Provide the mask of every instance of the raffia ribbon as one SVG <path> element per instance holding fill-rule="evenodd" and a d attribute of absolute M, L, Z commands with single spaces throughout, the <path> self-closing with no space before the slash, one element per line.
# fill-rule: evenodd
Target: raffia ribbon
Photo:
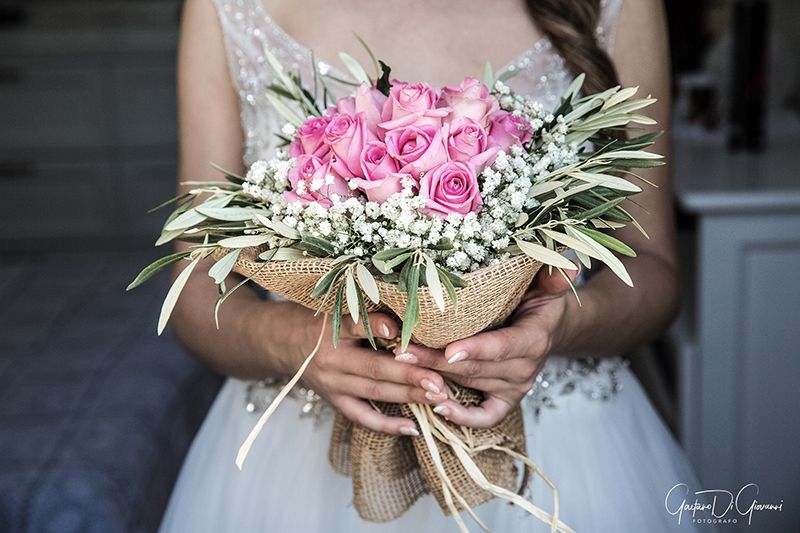
<path fill-rule="evenodd" d="M 460 513 L 466 511 L 484 530 L 489 531 L 472 509 L 493 498 L 502 498 L 521 507 L 550 526 L 552 532 L 572 533 L 571 529 L 559 519 L 558 493 L 555 487 L 526 455 L 524 425 L 521 410 L 518 406 L 497 426 L 487 429 L 472 429 L 454 424 L 435 414 L 428 405 L 374 403 L 375 407 L 388 416 L 406 416 L 417 420 L 422 436 L 414 439 L 378 433 L 352 423 L 337 412 L 332 432 L 329 459 L 335 471 L 353 477 L 353 505 L 363 520 L 388 523 L 402 515 L 424 494 L 432 492 L 444 513 L 452 515 L 462 532 L 469 531 Z M 419 293 L 420 319 L 414 331 L 414 342 L 434 348 L 442 348 L 455 340 L 467 337 L 504 322 L 517 306 L 541 263 L 523 255 L 463 276 L 469 287 L 457 289 L 458 308 L 448 300 L 444 312 L 438 309 L 427 288 L 422 288 Z M 314 310 L 320 303 L 310 295 L 316 283 L 331 267 L 330 259 L 307 259 L 263 264 L 256 260 L 257 250 L 245 249 L 237 261 L 233 271 L 250 278 L 263 288 Z M 252 444 L 278 405 L 300 378 L 321 345 L 325 321 L 315 349 L 307 357 L 300 369 L 266 410 L 240 449 L 235 462 L 240 469 Z M 383 311 L 403 316 L 407 296 L 394 285 L 378 281 L 382 305 L 367 303 L 369 311 Z M 554 510 L 552 515 L 521 496 L 533 475 L 540 477 L 553 490 Z M 466 405 L 478 405 L 482 397 L 479 392 L 449 383 L 450 397 Z M 324 312 L 330 312 L 332 304 L 329 300 Z M 521 476 L 517 464 L 523 467 Z"/>

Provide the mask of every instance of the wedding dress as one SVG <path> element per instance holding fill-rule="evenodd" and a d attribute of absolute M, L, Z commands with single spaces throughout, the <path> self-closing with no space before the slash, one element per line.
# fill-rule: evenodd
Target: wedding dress
<path fill-rule="evenodd" d="M 458 531 L 452 518 L 444 516 L 432 496 L 424 496 L 402 517 L 385 525 L 362 522 L 351 504 L 351 480 L 332 471 L 327 458 L 332 421 L 331 409 L 310 391 L 298 389 L 283 402 L 255 443 L 241 472 L 234 465 L 235 454 L 263 410 L 278 390 L 275 384 L 227 379 L 188 454 L 161 526 L 161 533 L 249 532 L 435 532 Z M 678 483 L 693 485 L 693 474 L 685 456 L 652 407 L 634 376 L 619 357 L 596 362 L 552 356 L 523 404 L 528 453 L 559 490 L 561 519 L 578 532 L 630 532 L 693 531 L 693 525 L 668 514 L 664 502 L 667 492 Z M 272 154 L 277 122 L 264 96 L 271 74 L 262 53 L 266 46 L 286 65 L 301 69 L 304 79 L 310 79 L 310 52 L 279 27 L 265 11 L 259 0 L 215 0 L 229 55 L 230 71 L 241 100 L 241 118 L 246 142 L 244 159 L 247 164 Z M 534 96 L 546 106 L 554 106 L 571 79 L 563 60 L 545 37 L 501 70 L 517 70 L 517 75 L 508 82 L 518 92 Z M 477 512 L 496 533 L 550 531 L 547 527 L 519 509 L 497 500 L 478 506 Z M 621 0 L 605 0 L 597 37 L 608 51 L 613 45 L 613 29 Z M 537 481 L 529 494 L 536 504 L 552 512 L 552 497 L 549 488 Z M 321 63 L 322 70 L 335 68 Z"/>

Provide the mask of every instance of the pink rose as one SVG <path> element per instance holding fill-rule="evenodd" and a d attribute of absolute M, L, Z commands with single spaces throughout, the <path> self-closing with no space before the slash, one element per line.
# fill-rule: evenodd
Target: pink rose
<path fill-rule="evenodd" d="M 419 183 L 419 195 L 427 200 L 426 213 L 441 217 L 444 217 L 451 213 L 466 214 L 472 212 L 477 212 L 482 204 L 479 187 L 474 169 L 470 164 L 460 161 L 448 161 L 435 168 L 423 176 Z"/>
<path fill-rule="evenodd" d="M 322 117 L 314 117 L 307 120 L 297 129 L 297 138 L 291 143 L 289 151 L 291 157 L 295 158 L 301 155 L 312 155 L 320 158 L 324 158 L 330 149 L 324 142 L 324 134 L 326 126 L 330 121 L 330 117 L 324 116 Z"/>
<path fill-rule="evenodd" d="M 409 114 L 423 113 L 436 107 L 438 96 L 435 90 L 428 84 L 423 82 L 411 84 L 400 82 L 395 82 L 391 88 L 390 92 L 383 109 L 383 120 L 387 121 L 396 119 Z"/>
<path fill-rule="evenodd" d="M 359 178 L 355 178 L 351 181 L 357 185 L 360 190 L 364 191 L 369 201 L 381 203 L 385 202 L 391 195 L 402 190 L 402 180 L 411 175 L 393 172 L 385 175 L 381 178 L 376 180 L 371 180 Z"/>
<path fill-rule="evenodd" d="M 480 168 L 492 160 L 500 148 L 493 146 L 489 146 L 487 132 L 476 120 L 464 117 L 457 119 L 451 123 L 447 142 L 448 152 L 451 160 L 469 161 L 475 168 Z"/>
<path fill-rule="evenodd" d="M 356 112 L 356 101 L 354 96 L 350 96 L 342 98 L 337 101 L 334 109 L 333 110 L 334 112 L 343 113 L 351 116 L 355 116 Z"/>
<path fill-rule="evenodd" d="M 355 178 L 350 181 L 365 192 L 369 200 L 382 203 L 392 194 L 401 190 L 401 179 L 404 174 L 397 174 L 397 163 L 388 155 L 385 143 L 378 141 L 371 141 L 365 145 L 361 155 L 361 164 L 362 172 L 365 178 Z"/>
<path fill-rule="evenodd" d="M 330 147 L 332 152 L 331 161 L 331 169 L 340 176 L 347 178 L 356 177 L 363 177 L 360 164 L 360 156 L 364 146 L 367 142 L 376 138 L 374 134 L 367 129 L 364 114 L 359 112 L 355 117 L 344 113 L 339 113 L 334 115 L 325 130 L 325 141 Z"/>
<path fill-rule="evenodd" d="M 360 156 L 362 173 L 367 180 L 374 181 L 383 179 L 387 174 L 397 172 L 397 163 L 388 155 L 386 145 L 380 141 L 370 141 L 365 146 Z"/>
<path fill-rule="evenodd" d="M 532 136 L 532 130 L 530 125 L 523 117 L 516 117 L 508 111 L 500 110 L 489 116 L 489 145 L 498 147 L 501 150 L 506 150 L 511 146 L 528 142 Z"/>
<path fill-rule="evenodd" d="M 441 119 L 447 115 L 447 111 L 438 109 L 436 104 L 439 99 L 435 89 L 423 82 L 411 84 L 403 82 L 394 82 L 389 95 L 382 109 L 382 121 L 380 127 L 385 131 L 413 124 L 418 125 L 427 124 L 437 127 L 441 126 Z"/>
<path fill-rule="evenodd" d="M 486 119 L 493 112 L 499 109 L 499 104 L 495 97 L 491 95 L 486 85 L 474 78 L 466 77 L 459 86 L 447 86 L 442 89 L 439 107 L 447 106 L 451 109 L 450 120 L 464 117 L 473 119 L 483 126 L 487 124 Z"/>
<path fill-rule="evenodd" d="M 385 140 L 388 154 L 400 164 L 400 172 L 411 174 L 414 179 L 419 179 L 423 173 L 447 160 L 448 156 L 440 129 L 429 125 L 414 126 L 412 125 L 391 130 L 386 133 Z"/>
<path fill-rule="evenodd" d="M 357 88 L 354 103 L 355 113 L 364 113 L 368 129 L 374 134 L 378 134 L 377 125 L 382 122 L 382 110 L 387 100 L 386 96 L 378 90 L 364 83 Z"/>
<path fill-rule="evenodd" d="M 326 207 L 330 207 L 332 203 L 330 198 L 333 193 L 343 197 L 350 196 L 351 192 L 346 181 L 342 178 L 334 175 L 329 172 L 330 163 L 323 162 L 320 158 L 310 155 L 302 155 L 297 158 L 289 172 L 288 178 L 293 190 L 283 193 L 288 202 L 300 201 L 306 203 L 317 202 Z"/>

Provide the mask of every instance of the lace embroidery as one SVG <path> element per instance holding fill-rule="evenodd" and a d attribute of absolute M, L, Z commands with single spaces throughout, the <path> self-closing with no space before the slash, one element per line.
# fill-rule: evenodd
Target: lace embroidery
<path fill-rule="evenodd" d="M 267 87 L 271 82 L 271 75 L 262 52 L 265 47 L 272 51 L 281 62 L 291 68 L 300 70 L 302 76 L 309 80 L 311 73 L 311 52 L 275 23 L 264 9 L 261 0 L 213 0 L 218 13 L 228 54 L 230 75 L 239 95 L 241 106 L 241 118 L 245 141 L 244 162 L 248 165 L 259 159 L 268 158 L 274 149 L 275 133 L 280 127 L 264 96 Z M 546 37 L 541 39 L 503 70 L 517 70 L 517 75 L 508 82 L 518 92 L 534 96 L 546 106 L 555 106 L 572 77 L 565 67 L 563 60 Z M 603 0 L 602 15 L 597 30 L 597 36 L 603 46 L 610 51 L 612 46 L 615 21 L 622 0 Z"/>
<path fill-rule="evenodd" d="M 571 73 L 566 69 L 564 60 L 556 51 L 549 38 L 543 37 L 502 71 L 516 72 L 514 76 L 506 82 L 516 92 L 534 96 L 544 107 L 555 108 L 572 79 Z"/>
<path fill-rule="evenodd" d="M 616 24 L 623 0 L 601 0 L 601 14 L 598 26 L 596 31 L 596 35 L 599 43 L 609 55 L 613 55 L 615 40 Z"/>
<path fill-rule="evenodd" d="M 265 98 L 266 88 L 271 84 L 271 74 L 262 51 L 267 48 L 287 67 L 299 70 L 303 78 L 311 79 L 311 52 L 272 20 L 259 0 L 212 0 L 217 9 L 227 51 L 230 75 L 240 99 L 241 119 L 245 142 L 243 161 L 248 165 L 259 159 L 269 158 L 274 150 L 274 134 L 281 126 Z M 608 400 L 619 390 L 617 375 L 624 364 L 620 359 L 595 361 L 588 359 L 567 359 L 554 357 L 549 360 L 524 403 L 538 415 L 542 409 L 556 407 L 558 397 L 580 390 L 590 399 Z M 508 83 L 515 91 L 533 96 L 546 106 L 555 107 L 572 78 L 563 61 L 548 38 L 544 37 L 500 71 L 517 71 Z M 611 54 L 616 20 L 622 0 L 602 0 L 602 11 L 596 35 L 601 45 Z M 251 412 L 263 411 L 278 392 L 280 383 L 276 379 L 250 383 L 247 390 L 246 409 Z M 329 405 L 311 390 L 299 386 L 291 395 L 302 402 L 301 414 L 319 419 L 330 410 Z M 336 71 L 334 67 L 320 62 L 321 67 Z M 337 92 L 336 82 L 331 82 L 333 93 Z"/>
<path fill-rule="evenodd" d="M 245 410 L 251 413 L 259 413 L 264 411 L 275 398 L 286 383 L 286 380 L 272 378 L 248 383 L 245 398 Z M 312 389 L 298 385 L 290 392 L 289 396 L 302 402 L 301 411 L 301 416 L 311 416 L 318 422 L 331 412 L 331 406 Z"/>
<path fill-rule="evenodd" d="M 610 401 L 622 388 L 619 377 L 620 372 L 627 367 L 627 362 L 619 357 L 604 359 L 583 358 L 577 359 L 554 357 L 548 360 L 543 370 L 538 374 L 533 387 L 528 393 L 524 401 L 537 419 L 544 408 L 557 408 L 557 398 L 579 391 L 590 400 Z"/>

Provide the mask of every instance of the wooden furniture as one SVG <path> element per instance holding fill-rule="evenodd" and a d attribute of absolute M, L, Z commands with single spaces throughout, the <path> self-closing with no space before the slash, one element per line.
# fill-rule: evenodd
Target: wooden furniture
<path fill-rule="evenodd" d="M 797 452 L 800 435 L 800 418 L 796 411 L 800 402 L 800 318 L 800 169 L 800 128 L 793 129 L 770 140 L 770 147 L 761 154 L 731 154 L 721 144 L 694 139 L 677 139 L 675 156 L 676 192 L 681 208 L 696 217 L 696 242 L 683 242 L 693 255 L 685 258 L 690 273 L 685 308 L 673 332 L 681 352 L 680 403 L 682 440 L 700 476 L 704 487 L 737 491 L 746 483 L 757 483 L 761 489 L 757 499 L 766 502 L 786 502 L 783 512 L 756 513 L 751 531 L 791 531 L 800 523 L 800 507 L 787 503 L 800 500 L 800 463 Z M 739 519 L 739 525 L 728 530 L 747 530 L 746 520 Z"/>

